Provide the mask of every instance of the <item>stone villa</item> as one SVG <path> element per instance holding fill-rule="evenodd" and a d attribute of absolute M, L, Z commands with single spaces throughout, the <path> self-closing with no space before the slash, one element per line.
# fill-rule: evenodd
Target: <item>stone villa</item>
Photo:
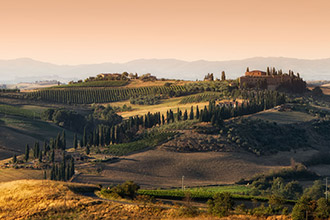
<path fill-rule="evenodd" d="M 240 88 L 253 87 L 262 86 L 268 89 L 270 89 L 274 90 L 282 83 L 287 82 L 291 82 L 291 80 L 297 76 L 293 76 L 295 75 L 290 76 L 287 74 L 280 74 L 276 73 L 274 74 L 270 73 L 268 74 L 265 72 L 258 70 L 252 70 L 254 71 L 249 71 L 245 73 L 245 76 L 240 77 L 239 80 Z"/>

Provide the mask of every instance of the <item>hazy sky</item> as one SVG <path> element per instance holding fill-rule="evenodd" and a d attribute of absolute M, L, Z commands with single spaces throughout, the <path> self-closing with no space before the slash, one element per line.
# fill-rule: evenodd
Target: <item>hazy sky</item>
<path fill-rule="evenodd" d="M 330 0 L 324 0 L 0 0 L 0 59 L 10 59 L 22 57 L 28 57 L 44 61 L 61 64 L 74 64 L 107 62 L 125 62 L 133 59 L 148 58 L 176 58 L 190 61 L 202 59 L 209 60 L 219 60 L 238 59 L 259 56 L 278 56 L 313 59 L 330 57 Z"/>

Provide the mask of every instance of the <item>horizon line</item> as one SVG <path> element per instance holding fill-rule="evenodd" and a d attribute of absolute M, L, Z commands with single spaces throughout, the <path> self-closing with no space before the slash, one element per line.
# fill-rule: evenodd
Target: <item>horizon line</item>
<path fill-rule="evenodd" d="M 23 57 L 8 59 L 0 59 L 0 61 L 8 61 L 23 60 L 27 60 L 39 62 L 44 63 L 61 66 L 72 66 L 89 65 L 93 65 L 110 63 L 115 64 L 123 64 L 132 62 L 136 61 L 147 60 L 173 60 L 185 62 L 189 63 L 196 62 L 204 61 L 207 62 L 222 62 L 241 61 L 258 58 L 265 59 L 269 59 L 273 58 L 280 59 L 288 59 L 303 60 L 310 61 L 325 60 L 330 59 L 330 57 L 320 58 L 315 58 L 311 59 L 307 58 L 297 58 L 293 57 L 277 56 L 254 56 L 252 57 L 237 59 L 215 60 L 209 60 L 203 59 L 193 60 L 191 61 L 182 59 L 172 58 L 138 58 L 126 61 L 120 62 L 115 62 L 109 61 L 90 63 L 70 64 L 60 64 L 55 62 L 45 61 L 40 60 L 29 57 Z"/>

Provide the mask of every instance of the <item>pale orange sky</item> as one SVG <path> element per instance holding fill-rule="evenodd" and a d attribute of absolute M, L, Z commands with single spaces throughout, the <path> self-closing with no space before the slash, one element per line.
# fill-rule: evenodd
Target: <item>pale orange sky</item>
<path fill-rule="evenodd" d="M 211 60 L 220 60 L 239 59 L 257 56 L 278 56 L 313 59 L 330 57 L 330 0 L 324 0 L 115 0 L 0 0 L 0 59 L 10 59 L 24 57 L 60 64 L 74 64 L 108 62 L 123 62 L 135 59 L 146 58 L 173 58 L 191 61 L 200 59 Z"/>

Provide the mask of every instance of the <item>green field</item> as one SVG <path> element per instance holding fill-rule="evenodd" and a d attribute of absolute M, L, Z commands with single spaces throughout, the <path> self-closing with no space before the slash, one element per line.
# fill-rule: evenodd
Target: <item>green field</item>
<path fill-rule="evenodd" d="M 106 150 L 103 151 L 103 153 L 117 156 L 121 156 L 126 155 L 130 153 L 143 150 L 147 148 L 151 148 L 156 146 L 165 141 L 175 135 L 175 132 L 157 132 L 154 134 L 148 134 L 148 137 L 146 137 L 141 140 L 131 142 L 127 143 L 117 144 L 113 145 L 109 145 Z"/>
<path fill-rule="evenodd" d="M 314 119 L 317 117 L 314 117 L 306 113 L 295 111 L 282 112 L 278 111 L 274 111 L 270 110 L 271 111 L 266 111 L 255 114 L 249 117 L 252 119 L 260 119 L 271 122 L 275 122 L 280 124 L 284 124 L 299 123 L 309 121 Z"/>
<path fill-rule="evenodd" d="M 37 112 L 33 110 L 20 107 L 21 106 L 14 106 L 10 105 L 0 104 L 0 114 L 16 116 L 20 116 L 28 118 L 40 118 L 40 112 Z"/>
<path fill-rule="evenodd" d="M 162 114 L 166 115 L 166 112 L 171 109 L 175 114 L 177 112 L 177 108 L 181 108 L 179 109 L 184 112 L 186 109 L 189 113 L 192 105 L 194 107 L 194 111 L 196 111 L 196 107 L 198 104 L 199 109 L 203 109 L 204 107 L 210 103 L 206 102 L 181 104 L 180 103 L 182 97 L 174 97 L 176 98 L 163 99 L 160 104 L 152 105 L 138 105 L 132 104 L 131 105 L 129 101 L 123 101 L 110 103 L 111 106 L 117 107 L 121 107 L 124 105 L 129 106 L 133 109 L 132 110 L 123 112 L 119 112 L 118 114 L 125 118 L 136 115 L 143 116 L 149 112 L 152 113 L 160 112 L 160 114 Z"/>
<path fill-rule="evenodd" d="M 157 198 L 181 199 L 185 198 L 187 193 L 189 193 L 191 198 L 200 199 L 210 199 L 217 193 L 221 193 L 226 192 L 231 193 L 233 199 L 241 199 L 248 200 L 255 199 L 261 201 L 267 201 L 268 199 L 264 197 L 258 196 L 252 196 L 248 194 L 252 191 L 249 187 L 240 185 L 227 185 L 225 186 L 205 187 L 201 187 L 187 188 L 183 191 L 180 189 L 170 189 L 148 190 L 139 190 L 138 193 L 142 195 L 146 195 L 153 196 Z"/>

